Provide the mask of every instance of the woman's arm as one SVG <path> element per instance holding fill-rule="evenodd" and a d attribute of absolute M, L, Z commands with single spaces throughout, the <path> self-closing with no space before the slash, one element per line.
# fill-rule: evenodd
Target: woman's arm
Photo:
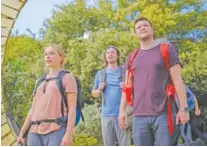
<path fill-rule="evenodd" d="M 20 131 L 19 136 L 19 137 L 23 138 L 28 129 L 29 129 L 31 120 L 32 113 L 32 109 L 30 109 L 29 113 L 28 113 L 23 125 Z"/>
<path fill-rule="evenodd" d="M 19 135 L 17 139 L 17 144 L 24 143 L 25 142 L 24 137 L 26 134 L 25 134 L 28 130 L 29 129 L 31 124 L 29 123 L 31 123 L 31 119 L 34 107 L 34 100 L 35 102 L 34 98 L 33 101 L 32 106 L 29 111 L 22 127 L 20 131 Z"/>
<path fill-rule="evenodd" d="M 24 137 L 25 133 L 27 132 L 30 127 L 31 119 L 34 108 L 35 102 L 35 98 L 33 98 L 32 106 L 31 107 L 28 113 L 23 125 L 20 131 L 19 136 L 20 137 Z"/>
<path fill-rule="evenodd" d="M 68 110 L 68 119 L 66 131 L 61 143 L 61 145 L 65 146 L 68 145 L 72 145 L 72 137 L 73 129 L 75 125 L 76 116 L 76 112 L 77 98 L 77 93 L 73 92 L 69 92 L 68 94 L 67 92 L 67 96 Z"/>
<path fill-rule="evenodd" d="M 77 94 L 75 93 L 68 93 L 67 95 L 68 111 L 68 121 L 67 125 L 66 134 L 72 134 L 74 126 L 75 126 L 76 114 L 77 98 Z"/>

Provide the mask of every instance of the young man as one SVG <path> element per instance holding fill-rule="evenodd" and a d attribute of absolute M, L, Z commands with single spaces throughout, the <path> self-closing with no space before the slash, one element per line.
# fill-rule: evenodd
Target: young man
<path fill-rule="evenodd" d="M 133 135 L 134 144 L 137 146 L 148 145 L 146 146 L 159 145 L 165 146 L 172 145 L 174 139 L 174 135 L 168 133 L 168 124 L 167 103 L 165 93 L 166 88 L 169 78 L 169 74 L 166 68 L 162 58 L 160 50 L 160 45 L 153 38 L 154 31 L 151 22 L 146 18 L 142 17 L 134 20 L 134 31 L 136 35 L 140 42 L 140 48 L 138 52 L 133 61 L 132 69 L 134 70 L 133 82 L 130 76 L 128 80 L 134 83 L 133 88 L 134 93 L 133 100 L 132 137 Z M 184 86 L 181 75 L 181 68 L 179 64 L 179 59 L 175 49 L 172 45 L 169 44 L 169 57 L 170 72 L 175 88 L 179 101 L 181 107 L 176 116 L 175 111 L 172 115 L 174 123 L 176 118 L 176 125 L 180 121 L 183 125 L 189 121 L 189 115 L 188 108 Z M 125 113 L 126 103 L 126 95 L 123 91 L 122 96 L 119 117 L 119 122 L 121 127 L 124 128 L 126 127 L 127 118 Z M 125 65 L 126 70 L 126 75 L 128 75 L 129 67 L 129 56 Z M 126 85 L 126 81 L 125 83 L 126 86 L 132 86 L 130 85 Z"/>
<path fill-rule="evenodd" d="M 106 50 L 104 54 L 105 68 L 97 72 L 92 93 L 93 97 L 99 97 L 100 93 L 102 96 L 102 104 L 101 121 L 102 129 L 103 141 L 105 146 L 112 146 L 117 145 L 116 142 L 119 145 L 123 146 L 127 146 L 131 145 L 130 143 L 131 139 L 129 134 L 123 129 L 120 128 L 118 121 L 119 108 L 120 106 L 122 92 L 121 87 L 123 83 L 121 83 L 122 79 L 123 71 L 123 67 L 120 67 L 120 54 L 117 48 L 113 46 L 109 46 Z"/>

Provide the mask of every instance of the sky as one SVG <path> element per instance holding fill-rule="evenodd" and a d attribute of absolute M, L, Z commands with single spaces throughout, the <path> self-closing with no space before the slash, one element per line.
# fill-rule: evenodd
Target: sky
<path fill-rule="evenodd" d="M 71 1 L 69 0 L 28 0 L 27 2 L 20 12 L 15 24 L 13 28 L 12 32 L 16 32 L 14 31 L 18 30 L 19 34 L 30 34 L 25 30 L 28 28 L 30 29 L 32 33 L 36 33 L 37 34 L 39 30 L 43 25 L 44 20 L 47 18 L 51 17 L 52 12 L 51 14 L 53 7 L 54 9 L 54 5 L 66 4 Z"/>
<path fill-rule="evenodd" d="M 47 18 L 51 17 L 52 11 L 55 5 L 58 5 L 70 3 L 70 2 L 74 0 L 28 0 L 27 2 L 20 12 L 20 13 L 13 28 L 12 33 L 16 32 L 17 29 L 20 35 L 21 34 L 25 34 L 30 35 L 30 34 L 27 30 L 28 27 L 30 29 L 32 33 L 38 34 L 39 30 L 43 25 L 44 20 Z M 96 0 L 87 0 L 87 5 L 89 5 L 93 3 L 94 1 L 98 1 Z M 207 10 L 207 0 L 204 0 L 206 3 L 204 7 Z"/>

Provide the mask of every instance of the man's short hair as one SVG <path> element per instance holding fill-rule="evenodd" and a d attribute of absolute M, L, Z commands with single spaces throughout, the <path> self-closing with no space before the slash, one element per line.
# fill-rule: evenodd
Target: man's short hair
<path fill-rule="evenodd" d="M 140 17 L 136 18 L 133 22 L 134 28 L 134 33 L 135 31 L 135 25 L 140 21 L 144 21 L 142 20 L 148 21 L 151 27 L 153 27 L 151 22 L 148 18 L 144 17 Z"/>

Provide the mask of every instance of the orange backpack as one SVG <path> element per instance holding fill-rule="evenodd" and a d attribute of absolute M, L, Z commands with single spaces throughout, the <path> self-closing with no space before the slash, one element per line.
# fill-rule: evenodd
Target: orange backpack
<path fill-rule="evenodd" d="M 172 79 L 171 76 L 170 71 L 170 67 L 168 62 L 169 54 L 169 44 L 165 43 L 161 43 L 160 46 L 161 55 L 163 59 L 163 61 L 168 72 L 170 77 L 170 81 L 168 85 L 167 86 L 165 93 L 167 97 L 167 108 L 168 118 L 169 130 L 169 134 L 172 134 L 174 131 L 172 115 L 171 100 L 172 98 L 174 101 L 175 91 L 174 84 Z M 126 100 L 128 105 L 132 106 L 133 104 L 133 85 L 134 71 L 132 67 L 134 59 L 137 54 L 139 50 L 140 49 L 135 49 L 130 53 L 129 58 L 128 68 L 129 67 L 127 78 L 126 76 L 127 82 L 126 80 L 127 84 L 123 89 L 123 93 L 124 91 L 126 94 Z M 132 81 L 130 85 L 128 87 L 129 79 Z"/>

